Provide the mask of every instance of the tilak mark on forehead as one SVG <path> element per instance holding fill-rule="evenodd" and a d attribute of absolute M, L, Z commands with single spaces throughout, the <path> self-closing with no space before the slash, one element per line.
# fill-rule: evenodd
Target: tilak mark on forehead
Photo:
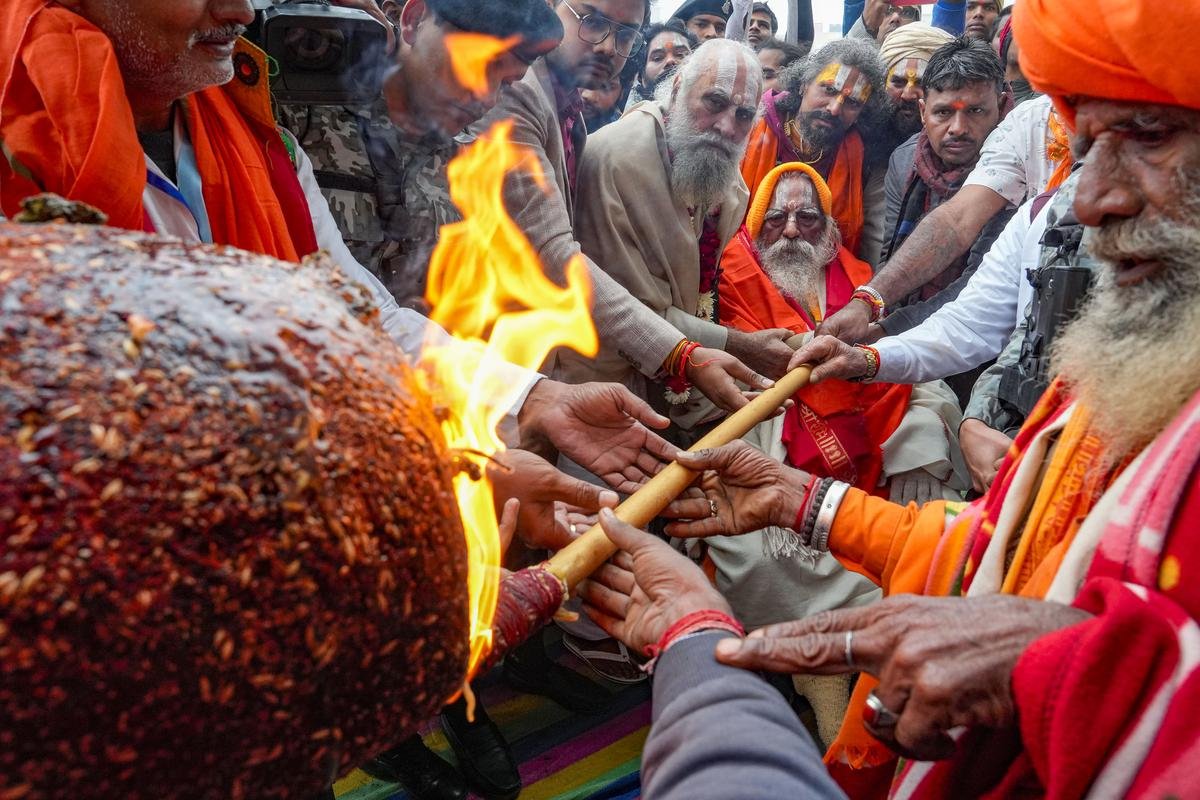
<path fill-rule="evenodd" d="M 826 66 L 817 77 L 817 84 L 828 84 L 845 97 L 856 100 L 861 103 L 866 103 L 872 93 L 872 88 L 868 80 L 857 68 L 847 66 L 835 61 Z"/>
<path fill-rule="evenodd" d="M 895 76 L 902 75 L 906 78 L 906 88 L 919 88 L 919 84 L 928 66 L 928 61 L 916 58 L 910 58 L 901 63 L 899 61 L 888 74 L 888 83 L 891 84 Z"/>
<path fill-rule="evenodd" d="M 714 88 L 726 95 L 736 105 L 743 105 L 747 102 L 746 91 L 750 88 L 744 84 L 750 83 L 751 72 L 747 67 L 746 59 L 740 53 L 730 50 L 725 50 L 719 54 L 715 67 L 715 73 Z M 735 92 L 739 70 L 745 79 L 742 92 Z"/>

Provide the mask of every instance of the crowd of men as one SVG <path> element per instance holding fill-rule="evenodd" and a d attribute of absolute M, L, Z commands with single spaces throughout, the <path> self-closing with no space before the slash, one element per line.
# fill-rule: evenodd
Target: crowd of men
<path fill-rule="evenodd" d="M 523 502 L 514 550 L 553 551 L 573 538 L 562 507 L 597 516 L 622 552 L 581 587 L 585 619 L 563 627 L 566 645 L 615 682 L 653 678 L 654 724 L 642 760 L 647 798 L 943 796 L 1194 797 L 1197 727 L 1190 712 L 1200 706 L 1200 595 L 1192 582 L 1200 454 L 1200 272 L 1193 262 L 1200 235 L 1200 72 L 1189 48 L 1194 17 L 1185 5 L 1123 0 L 938 0 L 933 8 L 866 0 L 844 37 L 814 50 L 811 11 L 785 41 L 770 4 L 690 0 L 657 25 L 645 0 L 333 0 L 375 17 L 387 35 L 379 97 L 359 105 L 271 105 L 266 56 L 241 36 L 255 18 L 250 0 L 8 0 L 0 24 L 0 211 L 11 217 L 24 197 L 46 190 L 99 207 L 112 225 L 296 259 L 320 249 L 371 292 L 385 330 L 416 360 L 426 329 L 425 276 L 441 227 L 458 219 L 446 171 L 455 155 L 502 120 L 540 171 L 510 175 L 504 204 L 554 280 L 581 257 L 591 279 L 599 353 L 557 352 L 527 384 L 513 413 L 528 417 L 567 405 L 583 423 L 562 429 L 552 451 L 519 455 L 497 495 Z M 364 767 L 422 797 L 516 797 L 522 785 L 511 753 L 485 709 L 454 703 L 440 719 L 459 760 L 455 769 L 412 736 Z M 703 475 L 649 535 L 620 522 L 608 509 L 636 472 L 593 446 L 618 429 L 651 461 L 678 460 Z M 505 679 L 583 714 L 604 708 L 610 691 L 553 662 L 538 636 L 505 659 Z M 804 363 L 815 369 L 787 409 L 726 448 L 682 453 L 757 391 Z M 457 79 L 449 41 L 463 31 L 501 41 L 482 93 Z"/>

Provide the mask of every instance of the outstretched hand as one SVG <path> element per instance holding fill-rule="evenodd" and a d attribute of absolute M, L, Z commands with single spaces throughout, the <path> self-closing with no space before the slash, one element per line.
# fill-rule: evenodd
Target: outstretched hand
<path fill-rule="evenodd" d="M 600 627 L 638 653 L 644 653 L 647 646 L 656 643 L 673 623 L 693 612 L 712 609 L 731 614 L 728 603 L 697 566 L 665 542 L 618 519 L 609 508 L 600 512 L 600 523 L 609 539 L 622 550 L 578 587 L 586 612 Z"/>
<path fill-rule="evenodd" d="M 702 472 L 698 484 L 704 494 L 703 498 L 685 497 L 677 500 L 664 509 L 663 516 L 677 520 L 666 527 L 668 535 L 683 538 L 695 538 L 746 533 L 771 525 L 792 526 L 799 512 L 808 475 L 779 462 L 739 440 L 722 447 L 690 453 L 682 453 L 677 460 L 685 467 Z"/>
<path fill-rule="evenodd" d="M 936 598 L 900 595 L 863 607 L 822 612 L 806 619 L 768 626 L 754 632 L 746 639 L 719 643 L 716 653 L 718 660 L 733 666 L 785 673 L 841 674 L 862 671 L 879 678 L 880 686 L 873 692 L 886 708 L 899 716 L 895 726 L 867 727 L 879 739 L 904 756 L 928 761 L 952 756 L 955 747 L 947 732 L 960 725 L 1007 729 L 1016 723 L 1011 677 L 1019 657 L 1035 639 L 1090 618 L 1088 612 L 1056 603 L 1004 595 L 975 598 Z"/>
<path fill-rule="evenodd" d="M 574 385 L 543 379 L 534 386 L 518 414 L 523 439 L 529 434 L 539 435 L 550 441 L 557 450 L 622 493 L 632 493 L 673 459 L 679 450 L 650 430 L 667 428 L 669 420 L 653 411 L 649 405 L 622 386 L 614 383 L 589 383 Z"/>

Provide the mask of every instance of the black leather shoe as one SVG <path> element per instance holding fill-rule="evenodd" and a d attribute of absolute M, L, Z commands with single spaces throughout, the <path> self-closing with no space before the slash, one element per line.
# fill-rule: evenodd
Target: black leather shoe
<path fill-rule="evenodd" d="M 611 702 L 611 693 L 603 687 L 572 670 L 555 663 L 546 656 L 541 638 L 536 636 L 529 641 L 509 653 L 504 659 L 503 674 L 506 682 L 514 688 L 527 693 L 545 696 L 572 712 L 585 715 L 597 714 L 606 709 Z"/>
<path fill-rule="evenodd" d="M 472 790 L 488 800 L 516 800 L 522 787 L 521 779 L 511 750 L 498 727 L 490 718 L 481 704 L 476 703 L 474 722 L 468 722 L 466 715 L 466 702 L 461 698 L 442 711 L 442 722 L 446 737 L 457 757 L 460 770 Z"/>
<path fill-rule="evenodd" d="M 371 776 L 383 780 L 402 784 L 414 800 L 465 800 L 468 795 L 468 787 L 466 782 L 453 766 L 439 757 L 427 747 L 419 736 L 412 736 L 399 746 L 380 755 L 360 768 Z"/>

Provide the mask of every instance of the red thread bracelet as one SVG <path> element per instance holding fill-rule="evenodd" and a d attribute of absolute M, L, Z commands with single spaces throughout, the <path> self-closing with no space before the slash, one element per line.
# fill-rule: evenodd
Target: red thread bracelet
<path fill-rule="evenodd" d="M 739 636 L 745 636 L 745 630 L 737 620 L 724 613 L 713 608 L 689 613 L 677 621 L 666 630 L 655 645 L 647 645 L 643 653 L 652 659 L 656 659 L 662 653 L 676 640 L 690 633 L 706 629 L 717 629 L 729 631 Z"/>
<path fill-rule="evenodd" d="M 816 486 L 818 482 L 816 474 L 811 474 L 804 487 L 804 494 L 796 520 L 792 529 L 798 533 L 804 529 Z"/>
<path fill-rule="evenodd" d="M 695 350 L 700 348 L 701 344 L 697 342 L 690 342 L 682 350 L 678 366 L 677 377 L 687 380 L 686 373 L 691 357 Z"/>

